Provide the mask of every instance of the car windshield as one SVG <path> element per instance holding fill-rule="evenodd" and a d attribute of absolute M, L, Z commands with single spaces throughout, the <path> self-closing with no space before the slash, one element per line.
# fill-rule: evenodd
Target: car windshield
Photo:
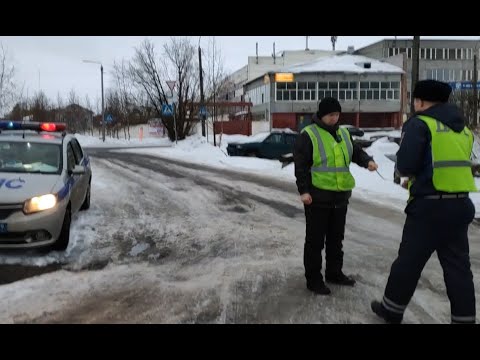
<path fill-rule="evenodd" d="M 4 141 L 0 140 L 0 172 L 23 173 L 59 173 L 61 168 L 61 146 L 56 144 L 51 144 L 28 142 L 24 142 Z"/>

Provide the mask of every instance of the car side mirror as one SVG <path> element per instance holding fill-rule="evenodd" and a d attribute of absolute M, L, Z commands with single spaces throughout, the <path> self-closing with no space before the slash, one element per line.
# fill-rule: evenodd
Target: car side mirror
<path fill-rule="evenodd" d="M 81 175 L 85 174 L 85 167 L 80 165 L 76 165 L 73 169 L 68 171 L 70 175 Z"/>

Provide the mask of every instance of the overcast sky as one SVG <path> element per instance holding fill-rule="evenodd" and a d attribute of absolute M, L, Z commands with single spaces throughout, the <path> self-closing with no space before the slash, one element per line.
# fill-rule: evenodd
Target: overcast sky
<path fill-rule="evenodd" d="M 16 66 L 16 81 L 20 84 L 25 84 L 25 96 L 28 89 L 29 97 L 41 88 L 50 99 L 56 101 L 58 92 L 65 99 L 72 88 L 83 102 L 87 93 L 92 102 L 101 98 L 100 73 L 100 65 L 85 63 L 81 60 L 91 60 L 103 62 L 104 68 L 104 84 L 105 88 L 109 87 L 111 78 L 110 73 L 113 63 L 122 59 L 131 59 L 134 53 L 134 48 L 140 45 L 145 37 L 133 36 L 129 37 L 121 36 L 0 36 L 0 43 L 7 49 L 11 62 Z M 215 36 L 216 46 L 221 52 L 226 69 L 233 71 L 247 64 L 247 56 L 255 56 L 255 43 L 259 43 L 259 55 L 271 55 L 274 41 L 276 52 L 283 50 L 296 50 L 305 49 L 306 41 L 304 36 Z M 336 50 L 346 50 L 349 45 L 353 45 L 357 49 L 385 38 L 391 38 L 395 36 L 339 36 L 336 46 Z M 308 45 L 310 49 L 331 49 L 330 36 L 310 36 Z M 160 51 L 165 42 L 169 42 L 169 37 L 149 37 Z M 464 39 L 480 39 L 480 37 L 456 36 L 426 36 L 421 38 Z M 202 49 L 212 45 L 212 37 L 201 37 Z M 199 40 L 198 36 L 190 38 L 196 46 Z M 411 36 L 398 36 L 398 38 L 411 38 Z"/>

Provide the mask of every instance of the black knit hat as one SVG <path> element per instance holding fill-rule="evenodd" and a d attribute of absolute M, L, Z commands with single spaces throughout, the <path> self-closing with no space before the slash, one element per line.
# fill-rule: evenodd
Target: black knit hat
<path fill-rule="evenodd" d="M 336 112 L 341 112 L 341 106 L 339 102 L 334 98 L 329 97 L 322 99 L 318 106 L 317 116 L 320 119 L 324 116 L 331 113 Z"/>
<path fill-rule="evenodd" d="M 449 97 L 452 91 L 451 87 L 447 83 L 435 80 L 424 80 L 417 82 L 413 92 L 413 97 L 416 98 L 427 101 L 435 102 L 444 103 L 448 102 Z"/>

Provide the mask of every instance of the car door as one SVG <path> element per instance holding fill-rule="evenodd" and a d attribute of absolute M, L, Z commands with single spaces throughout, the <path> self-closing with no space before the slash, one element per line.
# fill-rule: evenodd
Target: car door
<path fill-rule="evenodd" d="M 274 159 L 279 159 L 282 154 L 287 152 L 285 143 L 284 134 L 280 133 L 273 133 L 268 136 L 263 142 L 260 148 L 260 156 L 265 158 Z"/>
<path fill-rule="evenodd" d="M 85 168 L 85 173 L 82 175 L 78 175 L 79 188 L 79 192 L 80 202 L 85 198 L 87 192 L 88 184 L 90 177 L 90 169 L 87 165 L 88 160 L 80 145 L 76 139 L 72 139 L 71 142 L 75 157 L 76 161 L 76 165 L 81 166 Z"/>
<path fill-rule="evenodd" d="M 81 175 L 75 175 L 71 174 L 71 170 L 72 171 L 76 165 L 77 160 L 76 160 L 72 144 L 70 141 L 67 145 L 67 172 L 68 180 L 71 185 L 70 193 L 70 197 L 71 207 L 72 213 L 76 213 L 81 205 L 80 192 L 81 187 L 79 182 Z"/>
<path fill-rule="evenodd" d="M 298 135 L 296 134 L 285 134 L 286 146 L 287 153 L 293 153 L 295 141 L 296 141 Z"/>

